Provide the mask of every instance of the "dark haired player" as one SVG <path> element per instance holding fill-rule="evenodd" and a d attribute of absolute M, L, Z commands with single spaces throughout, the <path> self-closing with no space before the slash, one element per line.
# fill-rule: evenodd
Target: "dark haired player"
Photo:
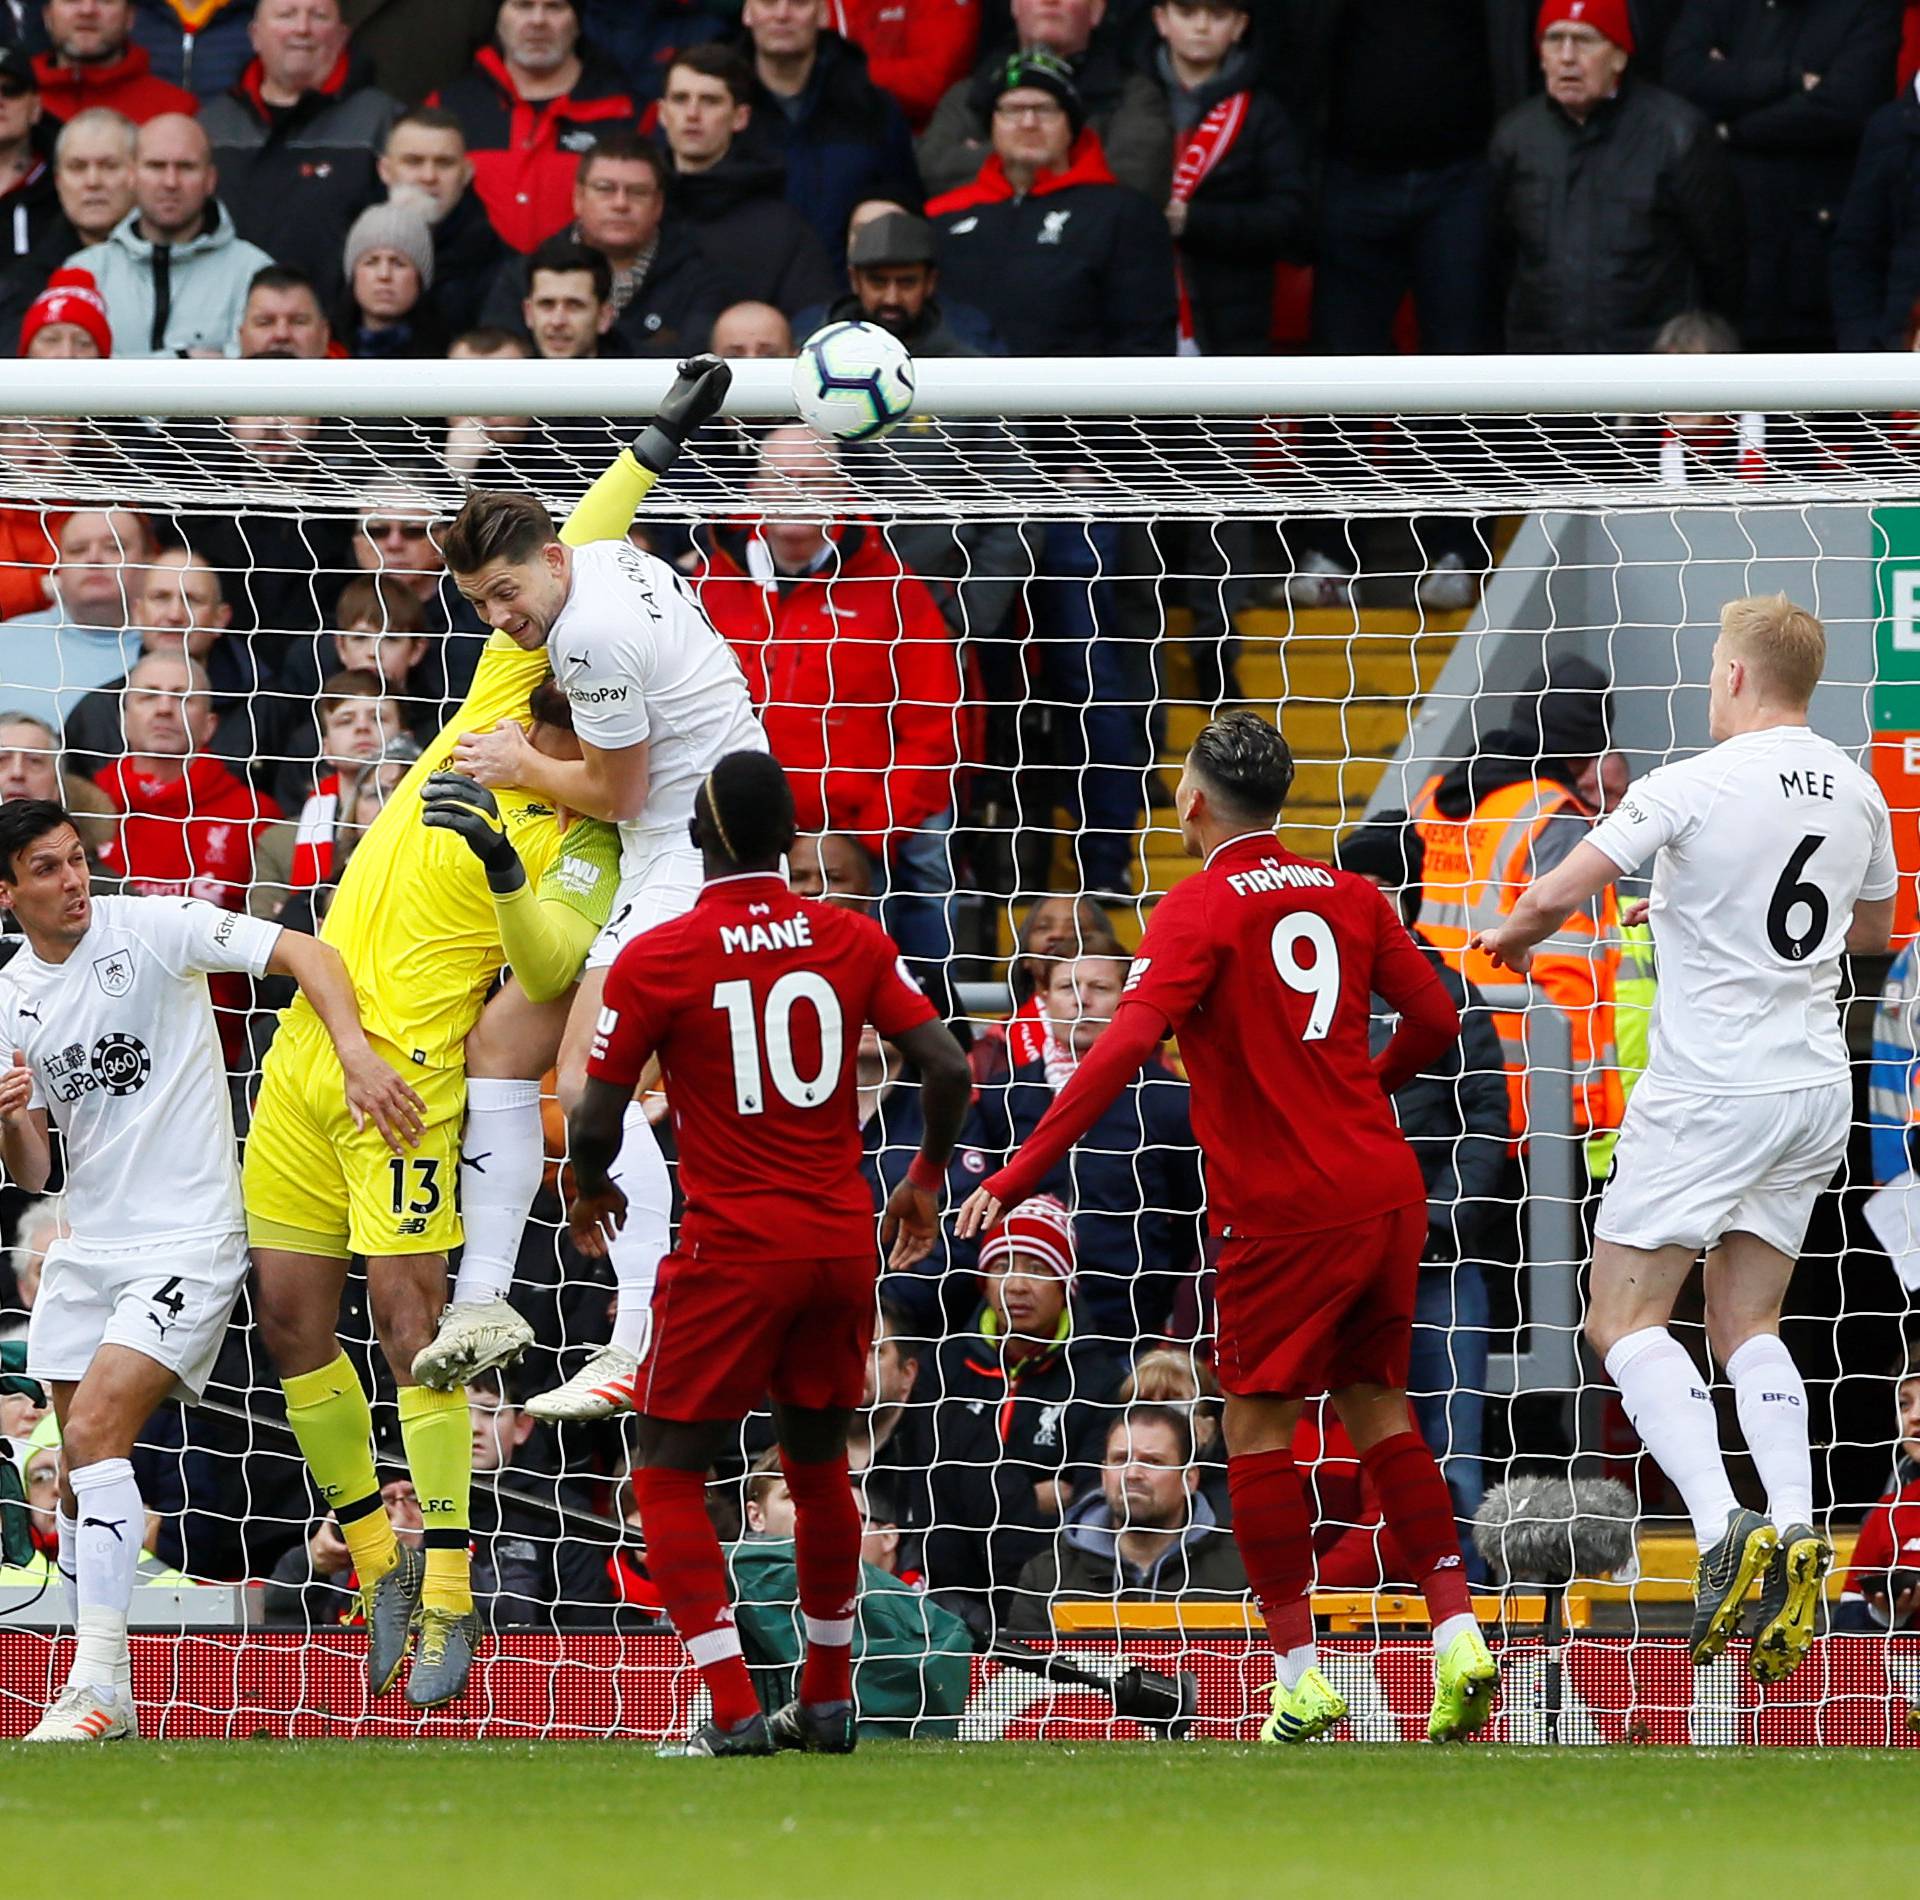
<path fill-rule="evenodd" d="M 861 1527 L 846 1458 L 847 1431 L 862 1400 L 876 1311 L 873 1207 L 862 1173 L 855 1067 L 863 1024 L 893 1042 L 922 1075 L 925 1133 L 920 1152 L 888 1203 L 880 1237 L 896 1270 L 923 1258 L 934 1240 L 938 1188 L 971 1094 L 967 1061 L 878 924 L 849 910 L 794 895 L 780 865 L 795 836 L 792 790 L 772 757 L 752 750 L 724 756 L 697 790 L 691 834 L 702 855 L 706 881 L 691 911 L 628 942 L 609 971 L 583 1090 L 567 1130 L 577 1186 L 569 1223 L 582 1251 L 599 1255 L 626 1215 L 626 1198 L 608 1173 L 621 1146 L 625 1113 L 648 1058 L 658 1055 L 675 1117 L 686 1210 L 678 1249 L 664 1261 L 653 1297 L 651 1338 L 635 1381 L 641 1467 L 634 1479 L 651 1574 L 712 1698 L 713 1716 L 686 1745 L 691 1755 L 761 1755 L 781 1746 L 844 1753 L 854 1746 L 851 1658 Z M 785 1476 L 796 1506 L 795 1557 L 806 1644 L 797 1697 L 768 1720 L 762 1716 L 733 1625 L 721 1548 L 705 1512 L 705 1476 L 744 1418 L 770 1390 Z"/>
<path fill-rule="evenodd" d="M 582 1086 L 606 973 L 621 946 L 644 929 L 685 913 L 699 892 L 702 866 L 686 835 L 696 789 L 718 759 L 735 750 L 767 750 L 739 663 L 676 571 L 626 539 L 637 504 L 694 427 L 717 409 L 732 373 L 719 359 L 703 355 L 681 365 L 679 380 L 634 445 L 605 470 L 558 533 L 543 503 L 527 493 L 480 491 L 470 496 L 444 537 L 447 568 L 485 622 L 524 649 L 544 651 L 571 705 L 579 758 L 543 758 L 511 720 L 462 735 L 455 768 L 487 787 L 520 786 L 559 806 L 615 822 L 621 837 L 621 879 L 611 920 L 590 951 L 561 1041 L 557 1086 L 562 1107 L 570 1110 Z M 599 1418 L 628 1408 L 646 1329 L 653 1277 L 668 1243 L 671 1193 L 665 1165 L 639 1103 L 630 1104 L 621 1170 L 633 1217 L 611 1253 L 618 1295 L 613 1336 L 561 1387 L 528 1402 L 533 1415 L 553 1421 Z M 492 1179 L 472 1182 L 498 1222 L 518 1236 L 539 1185 L 543 1151 L 537 1101 L 491 1117 Z"/>
<path fill-rule="evenodd" d="M 1304 1399 L 1329 1391 L 1431 1614 L 1436 1664 L 1430 1738 L 1449 1741 L 1478 1731 L 1489 1718 L 1498 1673 L 1472 1612 L 1447 1486 L 1412 1424 L 1405 1392 L 1416 1284 L 1426 1231 L 1424 1182 L 1387 1099 L 1459 1034 L 1454 1005 L 1380 892 L 1364 879 L 1291 854 L 1272 835 L 1294 774 L 1290 752 L 1274 726 L 1244 711 L 1213 721 L 1192 745 L 1175 797 L 1184 846 L 1205 868 L 1160 900 L 1114 1019 L 1015 1158 L 974 1192 L 958 1216 L 962 1236 L 978 1233 L 1031 1194 L 1166 1036 L 1177 1034 L 1191 1084 L 1194 1127 L 1205 1155 L 1212 1230 L 1219 1236 L 1217 1370 L 1225 1392 L 1233 1530 L 1279 1662 L 1263 1741 L 1302 1742 L 1335 1726 L 1347 1705 L 1317 1667 L 1310 1597 L 1313 1563 L 1307 1500 L 1291 1449 Z M 1379 1060 L 1369 1057 L 1369 997 L 1378 994 L 1402 1016 Z"/>
<path fill-rule="evenodd" d="M 49 1387 L 63 1437 L 57 1559 L 78 1641 L 66 1684 L 28 1740 L 57 1743 L 118 1739 L 136 1734 L 126 1629 L 147 1516 L 130 1459 L 138 1432 L 163 1398 L 203 1393 L 249 1262 L 228 1082 L 206 979 L 214 971 L 290 975 L 299 986 L 331 1053 L 345 1117 L 397 1157 L 419 1133 L 421 1101 L 368 1043 L 344 961 L 330 945 L 196 899 L 91 896 L 86 852 L 65 809 L 49 800 L 0 803 L 0 906 L 18 921 L 25 943 L 0 973 L 0 1024 L 8 1066 L 0 1072 L 0 1155 L 14 1184 L 38 1194 L 51 1172 L 50 1126 L 62 1134 L 66 1160 L 65 1232 L 48 1254 L 28 1333 L 28 1371 Z"/>

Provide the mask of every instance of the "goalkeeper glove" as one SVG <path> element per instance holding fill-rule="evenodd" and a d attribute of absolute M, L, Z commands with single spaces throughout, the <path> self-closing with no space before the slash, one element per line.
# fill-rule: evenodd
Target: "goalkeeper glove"
<path fill-rule="evenodd" d="M 526 885 L 526 871 L 517 851 L 507 835 L 494 793 L 472 780 L 451 771 L 439 771 L 428 777 L 422 794 L 424 806 L 422 821 L 427 827 L 450 830 L 463 839 L 483 865 L 490 890 L 497 896 L 508 896 Z"/>
<path fill-rule="evenodd" d="M 717 413 L 730 385 L 732 373 L 729 364 L 712 354 L 702 354 L 681 362 L 677 378 L 650 421 L 631 446 L 637 462 L 657 475 L 666 473 L 692 432 Z"/>

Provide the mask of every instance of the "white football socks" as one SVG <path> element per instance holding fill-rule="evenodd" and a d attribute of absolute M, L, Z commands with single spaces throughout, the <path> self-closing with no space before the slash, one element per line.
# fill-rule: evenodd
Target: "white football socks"
<path fill-rule="evenodd" d="M 628 1196 L 627 1218 L 609 1249 L 616 1280 L 617 1302 L 611 1343 L 642 1356 L 649 1338 L 651 1300 L 660 1262 L 669 1245 L 672 1189 L 666 1164 L 643 1108 L 635 1101 L 624 1111 L 621 1151 L 608 1174 Z"/>
<path fill-rule="evenodd" d="M 70 1627 L 75 1624 L 77 1613 L 76 1582 L 76 1548 L 77 1524 L 75 1519 L 67 1515 L 64 1506 L 56 1506 L 57 1541 L 55 1594 L 61 1622 Z"/>
<path fill-rule="evenodd" d="M 130 1673 L 128 1626 L 135 1572 L 146 1529 L 144 1505 L 128 1460 L 111 1458 L 71 1470 L 69 1479 L 78 1504 L 76 1546 L 77 1645 L 68 1681 L 87 1685 L 104 1698 L 121 1696 Z"/>
<path fill-rule="evenodd" d="M 1626 1412 L 1649 1453 L 1679 1490 L 1693 1522 L 1696 1538 L 1703 1551 L 1725 1534 L 1727 1514 L 1738 1508 L 1720 1449 L 1716 1418 L 1708 1386 L 1684 1347 L 1663 1326 L 1641 1329 L 1620 1339 L 1606 1355 L 1605 1368 L 1620 1390 Z"/>
<path fill-rule="evenodd" d="M 1283 1687 L 1290 1691 L 1295 1688 L 1308 1672 L 1317 1666 L 1317 1646 L 1312 1642 L 1278 1654 L 1275 1661 L 1276 1677 Z"/>
<path fill-rule="evenodd" d="M 480 1303 L 508 1297 L 521 1240 L 544 1172 L 544 1143 L 538 1081 L 473 1078 L 467 1084 L 467 1106 L 461 1153 L 461 1213 L 466 1239 L 451 1298 L 455 1303 Z"/>
<path fill-rule="evenodd" d="M 1807 1401 L 1804 1382 L 1780 1338 L 1762 1334 L 1749 1339 L 1728 1358 L 1726 1369 L 1734 1386 L 1739 1420 L 1749 1449 L 1766 1492 L 1771 1519 L 1777 1528 L 1813 1524 L 1813 1494 Z"/>

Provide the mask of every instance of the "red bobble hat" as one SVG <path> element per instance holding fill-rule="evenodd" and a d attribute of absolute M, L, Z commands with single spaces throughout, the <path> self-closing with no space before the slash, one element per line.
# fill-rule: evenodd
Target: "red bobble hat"
<path fill-rule="evenodd" d="M 1536 24 L 1536 40 L 1543 39 L 1550 27 L 1564 23 L 1574 23 L 1590 26 L 1626 53 L 1633 54 L 1634 39 L 1627 0 L 1543 0 Z"/>
<path fill-rule="evenodd" d="M 112 339 L 107 306 L 91 271 L 66 267 L 52 273 L 45 289 L 33 300 L 23 319 L 20 340 L 20 355 L 25 356 L 36 334 L 48 324 L 64 323 L 79 326 L 93 338 L 103 358 L 112 355 Z"/>
<path fill-rule="evenodd" d="M 995 1264 L 1016 1253 L 1045 1267 L 1071 1287 L 1077 1266 L 1072 1217 L 1066 1206 L 1052 1194 L 1032 1197 L 1011 1210 L 984 1236 L 978 1258 L 978 1269 L 983 1275 L 991 1271 Z"/>

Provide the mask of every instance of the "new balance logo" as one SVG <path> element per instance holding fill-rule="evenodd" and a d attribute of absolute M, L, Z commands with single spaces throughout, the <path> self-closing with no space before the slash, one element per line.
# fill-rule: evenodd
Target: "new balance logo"
<path fill-rule="evenodd" d="M 85 1516 L 82 1520 L 82 1528 L 101 1528 L 109 1531 L 118 1543 L 124 1543 L 122 1532 L 127 1520 L 104 1520 Z"/>

